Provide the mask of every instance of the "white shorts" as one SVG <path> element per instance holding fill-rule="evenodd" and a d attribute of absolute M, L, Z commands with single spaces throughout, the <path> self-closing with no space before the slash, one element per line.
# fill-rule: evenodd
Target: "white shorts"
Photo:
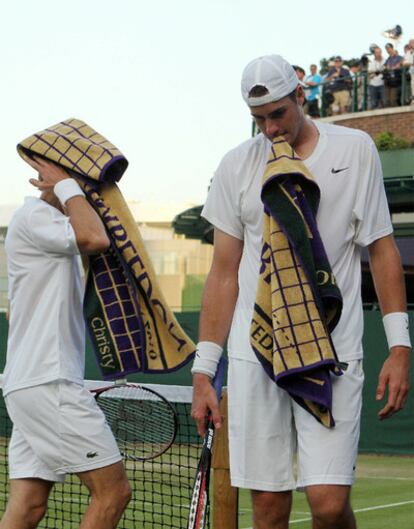
<path fill-rule="evenodd" d="M 363 379 L 362 360 L 350 361 L 347 369 L 341 377 L 332 376 L 333 390 L 333 414 L 336 425 L 332 430 L 324 427 L 272 381 L 259 364 L 230 357 L 228 382 L 230 466 L 232 486 L 272 492 L 291 490 L 317 484 L 328 484 L 351 485 L 354 479 L 359 437 Z M 294 459 L 297 452 L 297 481 L 294 472 Z"/>
<path fill-rule="evenodd" d="M 89 391 L 80 385 L 65 381 L 59 381 L 14 391 L 5 396 L 6 407 L 14 426 L 9 446 L 9 471 L 11 479 L 28 478 L 37 478 L 57 482 L 63 482 L 66 473 L 78 473 L 104 467 L 119 461 L 122 459 L 115 440 L 102 412 Z"/>

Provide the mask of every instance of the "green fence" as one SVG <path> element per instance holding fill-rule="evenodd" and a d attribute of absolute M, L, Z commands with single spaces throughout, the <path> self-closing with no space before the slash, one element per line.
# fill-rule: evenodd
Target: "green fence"
<path fill-rule="evenodd" d="M 414 369 L 411 370 L 411 382 L 412 390 L 404 410 L 390 419 L 383 421 L 378 421 L 377 414 L 383 404 L 375 402 L 375 392 L 379 373 L 383 362 L 387 356 L 387 349 L 381 315 L 378 310 L 365 310 L 364 315 L 365 332 L 364 337 L 364 347 L 365 355 L 364 360 L 365 380 L 360 447 L 360 451 L 394 454 L 409 454 L 414 455 Z M 182 385 L 191 385 L 190 365 L 176 372 L 163 375 L 148 375 L 138 374 L 131 376 L 128 380 L 146 383 L 156 383 Z M 189 335 L 196 341 L 198 330 L 198 312 L 183 312 L 177 314 L 178 320 Z M 0 373 L 4 367 L 7 335 L 7 324 L 4 313 L 0 313 Z M 88 343 L 86 359 L 86 379 L 101 379 L 100 374 L 92 352 Z M 410 313 L 410 321 L 414 322 L 414 309 Z M 414 342 L 414 335 L 412 331 L 412 339 Z"/>

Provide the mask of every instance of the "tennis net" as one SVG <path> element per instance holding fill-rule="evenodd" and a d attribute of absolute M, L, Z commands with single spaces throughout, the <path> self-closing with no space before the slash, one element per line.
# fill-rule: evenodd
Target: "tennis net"
<path fill-rule="evenodd" d="M 145 384 L 146 386 L 162 394 L 172 403 L 178 418 L 178 432 L 174 443 L 169 450 L 154 460 L 125 462 L 127 472 L 133 492 L 133 496 L 119 524 L 119 528 L 131 529 L 135 528 L 152 529 L 186 529 L 191 493 L 199 455 L 201 442 L 190 414 L 192 387 Z M 67 475 L 64 484 L 55 484 L 49 500 L 47 514 L 38 527 L 44 529 L 74 529 L 78 527 L 81 518 L 89 503 L 88 492 L 75 475 Z M 7 463 L 7 447 L 11 432 L 11 422 L 7 414 L 3 398 L 0 396 L 0 516 L 4 512 L 9 491 Z M 86 385 L 90 390 L 109 385 L 104 382 L 87 381 Z"/>

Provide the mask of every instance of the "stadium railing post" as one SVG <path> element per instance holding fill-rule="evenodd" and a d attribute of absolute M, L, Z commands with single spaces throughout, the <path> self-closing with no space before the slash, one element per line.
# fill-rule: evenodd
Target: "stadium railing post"
<path fill-rule="evenodd" d="M 362 79 L 363 83 L 363 101 L 362 110 L 365 111 L 368 109 L 368 100 L 369 96 L 368 91 L 368 73 L 369 72 L 365 71 L 361 74 L 363 75 Z"/>
<path fill-rule="evenodd" d="M 352 112 L 358 112 L 358 74 L 353 78 L 352 83 Z"/>
<path fill-rule="evenodd" d="M 216 431 L 215 435 L 212 458 L 213 480 L 213 529 L 238 529 L 238 488 L 231 487 L 230 480 L 228 438 L 227 405 L 227 393 L 223 391 L 220 407 L 223 423 L 222 427 Z"/>
<path fill-rule="evenodd" d="M 408 69 L 409 68 L 401 67 L 400 71 L 401 73 L 401 78 L 400 99 L 400 106 L 404 106 L 408 103 L 406 102 L 407 96 L 407 92 L 406 94 L 407 88 L 407 81 L 406 77 Z"/>

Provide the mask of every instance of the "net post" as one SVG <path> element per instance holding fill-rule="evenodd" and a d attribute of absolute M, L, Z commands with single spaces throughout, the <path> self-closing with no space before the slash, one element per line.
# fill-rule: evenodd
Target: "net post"
<path fill-rule="evenodd" d="M 238 489 L 231 486 L 230 481 L 229 459 L 228 438 L 227 405 L 227 392 L 223 391 L 220 407 L 221 414 L 223 418 L 223 423 L 221 428 L 216 430 L 212 454 L 213 484 L 213 529 L 238 529 Z"/>

